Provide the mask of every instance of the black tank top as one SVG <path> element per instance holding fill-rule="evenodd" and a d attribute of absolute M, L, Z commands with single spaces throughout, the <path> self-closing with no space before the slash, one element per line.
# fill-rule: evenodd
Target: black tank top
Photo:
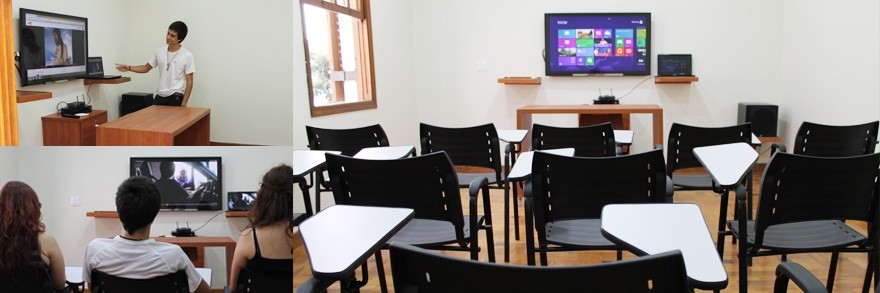
<path fill-rule="evenodd" d="M 279 277 L 288 277 L 292 276 L 293 270 L 293 259 L 269 259 L 262 257 L 260 247 L 256 235 L 255 228 L 252 228 L 252 232 L 255 246 L 255 256 L 247 261 L 247 268 L 260 274 L 268 276 Z"/>

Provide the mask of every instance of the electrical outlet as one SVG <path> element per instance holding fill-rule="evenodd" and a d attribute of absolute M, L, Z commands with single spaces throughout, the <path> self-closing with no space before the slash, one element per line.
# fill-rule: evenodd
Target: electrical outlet
<path fill-rule="evenodd" d="M 478 72 L 484 72 L 488 70 L 488 65 L 486 60 L 484 59 L 479 59 L 475 61 L 475 70 Z"/>
<path fill-rule="evenodd" d="M 79 196 L 71 196 L 70 199 L 70 205 L 73 207 L 77 207 L 81 205 L 81 197 Z"/>

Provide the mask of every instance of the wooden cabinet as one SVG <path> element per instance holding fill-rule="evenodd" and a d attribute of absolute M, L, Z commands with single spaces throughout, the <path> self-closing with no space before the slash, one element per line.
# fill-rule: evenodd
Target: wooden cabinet
<path fill-rule="evenodd" d="M 43 145 L 48 146 L 96 146 L 96 126 L 108 122 L 107 113 L 105 110 L 93 110 L 89 115 L 76 118 L 63 117 L 57 113 L 42 117 L 43 141 Z"/>

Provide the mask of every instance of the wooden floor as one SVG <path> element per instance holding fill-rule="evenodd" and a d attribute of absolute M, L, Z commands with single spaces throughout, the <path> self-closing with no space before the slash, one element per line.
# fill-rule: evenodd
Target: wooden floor
<path fill-rule="evenodd" d="M 860 292 L 867 263 L 866 254 L 841 254 L 834 288 L 834 292 Z M 715 237 L 718 219 L 720 196 L 710 191 L 677 191 L 674 196 L 674 201 L 678 203 L 696 203 L 702 211 L 710 232 Z M 781 262 L 779 256 L 754 257 L 753 266 L 749 268 L 749 292 L 772 292 L 776 266 Z M 576 265 L 615 261 L 614 252 L 593 252 L 558 252 L 549 254 L 549 265 Z M 503 262 L 503 192 L 499 190 L 492 190 L 492 203 L 494 226 L 496 258 L 498 262 Z M 799 254 L 789 256 L 789 260 L 802 264 L 811 272 L 819 277 L 824 284 L 827 275 L 830 258 L 829 254 Z M 738 292 L 738 279 L 737 258 L 735 254 L 735 248 L 731 243 L 730 237 L 726 237 L 724 257 L 723 262 L 729 277 L 729 286 L 721 292 Z M 294 252 L 294 282 L 297 287 L 311 276 L 307 256 L 303 247 L 299 245 Z M 526 249 L 525 238 L 521 236 L 520 240 L 511 240 L 511 265 L 526 265 Z M 368 262 L 370 266 L 369 270 L 371 275 L 367 285 L 363 288 L 361 292 L 380 292 L 375 267 L 375 260 L 371 257 Z M 389 258 L 385 250 L 384 258 L 387 279 L 390 287 L 392 283 Z M 467 252 L 441 252 L 451 255 L 468 258 Z M 481 249 L 480 261 L 487 261 L 487 249 Z M 755 172 L 756 194 L 761 172 Z M 484 233 L 480 232 L 481 247 L 485 247 Z M 339 292 L 337 284 L 330 288 L 329 292 Z M 624 252 L 624 258 L 631 258 L 636 256 Z M 733 205 L 731 200 L 728 210 L 732 215 Z M 864 233 L 865 225 L 855 226 Z M 801 292 L 791 285 L 790 292 Z M 467 190 L 462 189 L 462 194 L 465 198 Z M 521 218 L 520 230 L 524 231 Z M 467 202 L 463 202 L 463 208 L 467 208 Z M 522 215 L 522 206 L 520 201 L 520 215 Z M 388 290 L 393 292 L 393 287 Z M 757 203 L 757 193 L 755 197 Z"/>

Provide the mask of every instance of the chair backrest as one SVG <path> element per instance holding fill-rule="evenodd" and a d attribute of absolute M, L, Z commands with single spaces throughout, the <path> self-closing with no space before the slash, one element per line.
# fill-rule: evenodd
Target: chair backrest
<path fill-rule="evenodd" d="M 600 218 L 602 208 L 608 204 L 633 203 L 666 202 L 666 177 L 662 151 L 657 149 L 648 152 L 616 157 L 569 157 L 540 152 L 534 153 L 532 175 L 532 193 L 535 209 L 535 219 L 536 227 L 543 227 L 546 222 L 570 218 Z M 539 233 L 544 230 L 539 228 Z"/>
<path fill-rule="evenodd" d="M 32 266 L 20 270 L 16 272 L 15 276 L 0 277 L 0 291 L 5 292 L 31 292 L 50 293 L 55 292 L 48 267 L 44 262 L 41 261 L 37 262 L 32 262 Z M 37 252 L 37 258 L 39 258 L 39 253 Z"/>
<path fill-rule="evenodd" d="M 772 225 L 803 221 L 822 220 L 856 220 L 869 222 L 869 239 L 875 239 L 877 206 L 878 200 L 878 168 L 880 168 L 880 154 L 871 154 L 859 156 L 834 158 L 824 157 L 815 157 L 784 153 L 776 153 L 766 167 L 763 175 L 755 223 L 755 247 L 760 248 L 765 230 Z"/>
<path fill-rule="evenodd" d="M 742 142 L 751 143 L 752 132 L 750 123 L 741 124 L 732 126 L 720 127 L 699 127 L 686 125 L 677 123 L 673 123 L 669 133 L 667 148 L 667 174 L 671 175 L 676 170 L 684 168 L 701 167 L 702 165 L 693 153 L 693 149 L 697 147 Z"/>
<path fill-rule="evenodd" d="M 801 125 L 795 138 L 794 145 L 792 153 L 812 156 L 827 157 L 838 157 L 853 156 L 874 153 L 878 135 L 878 121 L 857 125 L 835 126 L 818 124 L 804 121 Z"/>
<path fill-rule="evenodd" d="M 389 146 L 389 142 L 386 134 L 380 125 L 375 125 L 350 129 L 328 129 L 306 126 L 307 136 L 310 150 L 327 150 L 340 151 L 342 155 L 352 156 L 364 148 L 373 147 Z"/>
<path fill-rule="evenodd" d="M 420 130 L 421 152 L 427 154 L 444 150 L 455 166 L 473 166 L 493 169 L 496 174 L 496 182 L 501 182 L 501 156 L 498 143 L 499 139 L 495 126 L 491 123 L 478 126 L 462 128 L 447 128 L 421 123 Z"/>
<path fill-rule="evenodd" d="M 592 265 L 549 267 L 519 266 L 481 262 L 452 257 L 405 244 L 391 243 L 390 252 L 392 272 L 395 292 L 656 292 L 690 292 L 683 258 L 679 250 L 615 262 Z"/>
<path fill-rule="evenodd" d="M 589 126 L 568 128 L 548 126 L 539 124 L 534 124 L 532 128 L 532 136 L 533 142 L 531 147 L 535 150 L 542 150 L 564 148 L 575 148 L 574 156 L 583 157 L 607 157 L 616 155 L 616 146 L 612 124 L 609 122 Z"/>
<path fill-rule="evenodd" d="M 237 292 L 293 292 L 293 277 L 292 273 L 280 274 L 284 276 L 273 276 L 261 274 L 247 268 L 242 268 L 239 273 L 237 284 L 235 284 Z"/>
<path fill-rule="evenodd" d="M 457 239 L 464 241 L 463 227 L 464 222 L 457 176 L 450 160 L 444 151 L 415 157 L 393 160 L 367 160 L 326 153 L 326 163 L 330 178 L 330 182 L 336 203 L 341 204 L 367 206 L 398 207 L 414 209 L 414 218 L 447 221 L 455 226 Z"/>
<path fill-rule="evenodd" d="M 91 270 L 91 281 L 89 284 L 91 292 L 96 293 L 112 293 L 116 292 L 137 293 L 160 292 L 180 292 L 182 293 L 189 292 L 188 283 L 188 279 L 185 271 L 181 270 L 170 274 L 149 279 L 132 279 L 113 276 L 97 270 Z"/>

